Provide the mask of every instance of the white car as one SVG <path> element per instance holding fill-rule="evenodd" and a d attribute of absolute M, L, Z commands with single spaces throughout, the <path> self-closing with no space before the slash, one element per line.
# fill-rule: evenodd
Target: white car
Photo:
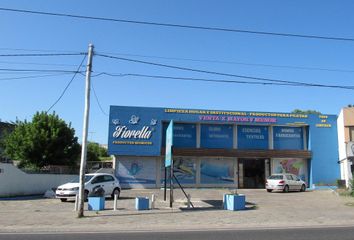
<path fill-rule="evenodd" d="M 306 183 L 300 179 L 300 178 L 293 174 L 273 174 L 267 178 L 266 183 L 266 188 L 268 192 L 272 192 L 274 190 L 279 190 L 284 192 L 295 191 L 299 191 L 303 192 L 306 191 Z"/>
<path fill-rule="evenodd" d="M 93 189 L 97 187 L 101 187 L 104 189 L 106 197 L 111 197 L 113 198 L 116 193 L 119 197 L 121 189 L 119 181 L 115 176 L 110 174 L 104 173 L 93 173 L 91 174 L 85 174 L 85 182 L 84 199 L 86 200 L 89 195 L 93 190 Z M 75 197 L 79 192 L 79 176 L 70 182 L 59 186 L 56 190 L 56 198 L 60 199 L 63 202 L 67 201 L 67 199 L 75 199 Z"/>

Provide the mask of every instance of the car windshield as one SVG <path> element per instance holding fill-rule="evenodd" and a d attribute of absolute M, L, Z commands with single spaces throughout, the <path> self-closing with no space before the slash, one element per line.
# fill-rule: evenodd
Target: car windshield
<path fill-rule="evenodd" d="M 283 179 L 283 175 L 272 175 L 267 178 L 269 179 L 279 180 Z"/>
<path fill-rule="evenodd" d="M 90 178 L 91 180 L 93 176 L 91 175 L 85 175 L 85 183 L 89 181 L 90 181 Z M 79 176 L 76 177 L 69 182 L 71 183 L 79 183 Z"/>

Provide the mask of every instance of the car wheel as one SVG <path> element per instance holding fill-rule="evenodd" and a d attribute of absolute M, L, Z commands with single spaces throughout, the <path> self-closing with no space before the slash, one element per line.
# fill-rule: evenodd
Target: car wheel
<path fill-rule="evenodd" d="M 61 202 L 66 202 L 67 200 L 67 198 L 61 198 L 61 200 L 60 198 Z"/>
<path fill-rule="evenodd" d="M 283 190 L 283 192 L 287 193 L 288 191 L 289 193 L 289 186 L 287 185 L 286 184 Z"/>
<path fill-rule="evenodd" d="M 272 192 L 272 189 L 267 189 L 267 192 Z"/>
<path fill-rule="evenodd" d="M 120 189 L 119 188 L 115 188 L 113 191 L 111 197 L 112 195 L 112 199 L 114 199 L 114 196 L 117 195 L 119 200 L 120 195 Z"/>
<path fill-rule="evenodd" d="M 306 187 L 305 184 L 303 184 L 300 190 L 301 192 L 305 192 L 306 191 Z"/>

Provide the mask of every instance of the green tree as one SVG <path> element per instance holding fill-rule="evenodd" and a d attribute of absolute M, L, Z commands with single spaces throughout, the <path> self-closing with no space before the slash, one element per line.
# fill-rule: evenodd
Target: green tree
<path fill-rule="evenodd" d="M 297 114 L 321 114 L 321 112 L 314 110 L 306 110 L 296 109 L 292 111 L 292 113 Z"/>
<path fill-rule="evenodd" d="M 19 167 L 35 167 L 40 168 L 49 165 L 75 165 L 79 159 L 80 153 L 80 146 L 77 137 L 75 137 L 75 130 L 71 128 L 71 124 L 66 124 L 64 120 L 60 119 L 55 113 L 51 114 L 47 114 L 46 112 L 37 112 L 33 117 L 32 122 L 22 121 L 16 121 L 16 126 L 14 130 L 5 140 L 5 153 L 14 160 L 20 160 Z"/>
<path fill-rule="evenodd" d="M 102 147 L 97 143 L 93 142 L 89 142 L 87 146 L 87 161 L 100 161 L 100 158 L 104 157 L 108 157 L 109 156 L 106 148 Z"/>

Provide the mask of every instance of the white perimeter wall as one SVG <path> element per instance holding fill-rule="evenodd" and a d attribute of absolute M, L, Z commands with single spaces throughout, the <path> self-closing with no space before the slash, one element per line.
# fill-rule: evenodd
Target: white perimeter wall
<path fill-rule="evenodd" d="M 56 187 L 67 182 L 75 177 L 75 175 L 44 174 L 29 174 L 25 173 L 13 165 L 9 164 L 0 163 L 0 197 L 13 196 L 29 195 L 40 194 L 44 194 L 46 191 Z"/>

